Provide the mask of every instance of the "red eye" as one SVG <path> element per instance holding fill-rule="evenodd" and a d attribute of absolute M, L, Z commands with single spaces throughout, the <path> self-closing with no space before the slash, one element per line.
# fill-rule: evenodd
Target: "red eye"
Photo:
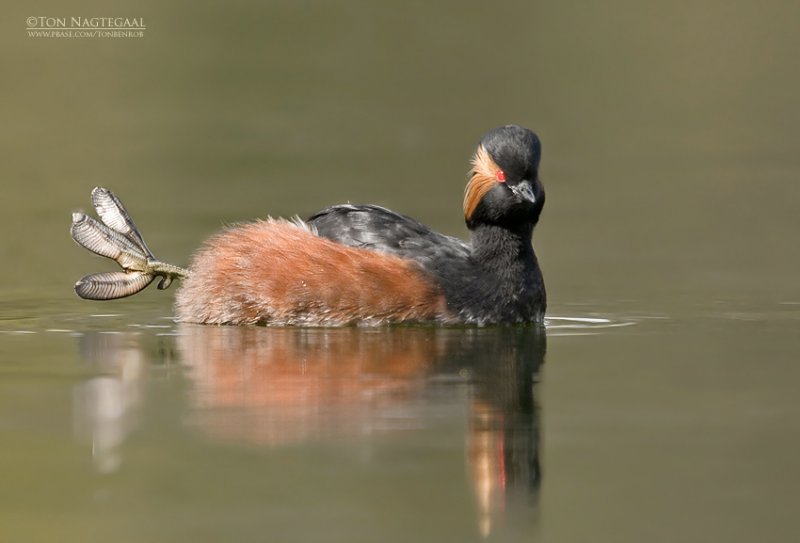
<path fill-rule="evenodd" d="M 506 179 L 505 172 L 502 170 L 498 170 L 496 173 L 496 179 L 497 181 L 502 183 L 506 181 Z"/>

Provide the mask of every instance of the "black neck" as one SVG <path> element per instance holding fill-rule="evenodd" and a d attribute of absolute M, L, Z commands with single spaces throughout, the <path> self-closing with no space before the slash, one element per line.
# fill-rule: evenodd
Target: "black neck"
<path fill-rule="evenodd" d="M 472 227 L 472 261 L 476 267 L 477 276 L 469 287 L 464 288 L 455 298 L 462 306 L 464 314 L 475 317 L 477 321 L 486 320 L 493 322 L 522 322 L 541 321 L 546 307 L 546 298 L 542 276 L 531 241 L 533 224 L 529 223 L 515 227 L 481 224 Z"/>
<path fill-rule="evenodd" d="M 533 224 L 526 224 L 513 228 L 503 226 L 483 224 L 473 227 L 472 234 L 473 257 L 489 270 L 505 275 L 511 273 L 519 273 L 521 264 L 524 267 L 536 261 L 531 241 L 533 229 Z"/>

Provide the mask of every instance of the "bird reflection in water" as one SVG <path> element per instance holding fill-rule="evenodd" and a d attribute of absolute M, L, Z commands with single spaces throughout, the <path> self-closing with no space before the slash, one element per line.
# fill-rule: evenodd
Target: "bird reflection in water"
<path fill-rule="evenodd" d="M 474 371 L 471 386 L 467 447 L 468 468 L 479 511 L 479 527 L 482 535 L 487 536 L 490 532 L 495 518 L 504 514 L 507 498 L 523 502 L 536 500 L 541 479 L 539 407 L 535 399 L 534 389 L 546 351 L 546 337 L 542 329 L 493 329 L 494 336 L 485 337 L 474 344 L 471 350 L 464 353 L 459 362 Z"/>
<path fill-rule="evenodd" d="M 544 330 L 537 327 L 458 328 L 427 327 L 306 329 L 302 328 L 223 327 L 182 325 L 175 340 L 184 375 L 190 380 L 190 424 L 216 440 L 267 447 L 343 439 L 382 432 L 394 432 L 425 427 L 426 394 L 435 386 L 467 387 L 469 402 L 466 445 L 467 473 L 478 506 L 480 532 L 487 535 L 506 508 L 508 500 L 528 500 L 536 496 L 541 478 L 539 455 L 540 424 L 534 388 L 547 346 Z M 129 429 L 131 407 L 142 386 L 107 386 L 103 394 L 117 395 L 115 413 L 101 413 L 110 403 L 94 401 L 88 381 L 75 408 L 84 433 L 117 435 L 104 446 L 113 453 Z M 94 334 L 85 336 L 81 350 L 95 360 L 105 360 L 104 372 L 123 384 L 125 371 L 115 373 L 107 369 L 125 367 L 131 359 L 131 345 L 144 336 Z M 115 434 L 108 430 L 116 420 L 120 425 Z M 170 349 L 160 349 L 161 356 L 169 356 Z"/>

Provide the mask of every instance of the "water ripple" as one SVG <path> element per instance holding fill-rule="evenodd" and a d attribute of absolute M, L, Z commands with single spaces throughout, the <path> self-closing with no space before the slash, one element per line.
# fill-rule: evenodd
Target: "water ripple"
<path fill-rule="evenodd" d="M 558 316 L 549 316 L 544 320 L 550 337 L 563 336 L 596 335 L 601 333 L 605 329 L 626 327 L 636 325 L 637 321 L 630 318 L 624 319 L 623 318 L 615 319 L 600 317 L 580 317 Z"/>

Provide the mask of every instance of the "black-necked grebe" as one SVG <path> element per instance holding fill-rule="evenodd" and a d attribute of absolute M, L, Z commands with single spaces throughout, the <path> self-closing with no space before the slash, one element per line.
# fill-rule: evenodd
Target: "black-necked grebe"
<path fill-rule="evenodd" d="M 156 261 L 120 201 L 107 189 L 95 188 L 91 197 L 102 223 L 80 213 L 73 214 L 72 236 L 81 246 L 117 261 L 125 271 L 87 275 L 74 286 L 80 297 L 102 301 L 136 294 L 160 276 L 159 288 L 166 288 L 174 277 L 184 280 L 176 296 L 176 313 L 179 321 L 214 324 L 331 325 L 434 321 L 476 324 L 542 322 L 547 304 L 543 279 L 530 239 L 544 204 L 544 190 L 537 174 L 542 146 L 534 132 L 512 124 L 492 130 L 482 138 L 473 157 L 471 174 L 464 195 L 464 216 L 472 237 L 470 243 L 435 232 L 413 219 L 374 205 L 336 205 L 321 211 L 305 221 L 267 220 L 233 226 L 207 240 L 194 256 L 189 270 Z"/>

